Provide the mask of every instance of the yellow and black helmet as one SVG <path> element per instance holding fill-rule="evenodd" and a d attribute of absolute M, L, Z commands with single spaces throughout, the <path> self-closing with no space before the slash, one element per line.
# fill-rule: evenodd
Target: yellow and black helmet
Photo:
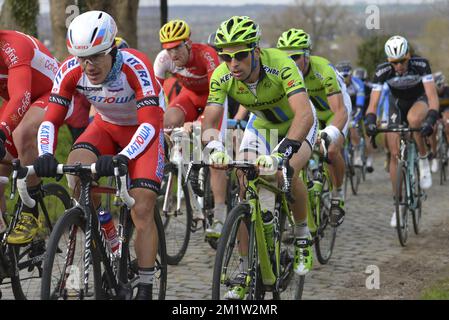
<path fill-rule="evenodd" d="M 118 50 L 119 49 L 129 48 L 129 45 L 128 44 L 123 38 L 119 37 L 115 37 L 115 44 Z"/>
<path fill-rule="evenodd" d="M 163 48 L 167 49 L 178 46 L 182 42 L 188 40 L 191 34 L 189 25 L 183 20 L 172 20 L 167 23 L 161 28 L 159 33 L 160 39 L 161 45 L 162 43 Z"/>

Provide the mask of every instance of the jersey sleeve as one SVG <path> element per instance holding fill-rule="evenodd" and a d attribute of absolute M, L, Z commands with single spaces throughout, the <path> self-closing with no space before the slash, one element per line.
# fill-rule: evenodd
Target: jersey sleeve
<path fill-rule="evenodd" d="M 225 102 L 227 95 L 227 90 L 226 83 L 225 79 L 232 77 L 230 72 L 227 73 L 223 71 L 228 69 L 226 66 L 222 64 L 217 68 L 214 71 L 209 82 L 209 94 L 207 102 L 207 105 L 223 106 Z"/>
<path fill-rule="evenodd" d="M 279 76 L 282 82 L 283 87 L 288 98 L 297 93 L 304 92 L 306 91 L 304 82 L 302 74 L 298 68 L 293 60 L 286 55 L 284 61 L 281 62 L 283 66 L 280 71 Z"/>
<path fill-rule="evenodd" d="M 31 87 L 32 71 L 30 65 L 21 65 L 10 69 L 8 75 L 8 93 L 10 98 L 4 110 L 2 111 L 0 121 L 0 126 L 2 130 L 7 138 L 11 136 L 13 131 L 18 125 L 31 105 L 31 96 L 32 98 Z"/>
<path fill-rule="evenodd" d="M 419 59 L 421 60 L 420 62 L 421 64 L 419 69 L 422 76 L 422 81 L 423 83 L 430 82 L 434 81 L 430 65 L 429 61 L 426 59 Z"/>
<path fill-rule="evenodd" d="M 124 148 L 121 153 L 131 159 L 133 159 L 146 150 L 151 143 L 154 137 L 158 136 L 159 132 L 163 126 L 164 102 L 163 92 L 158 81 L 157 82 L 150 60 L 143 54 L 134 50 L 130 51 L 134 55 L 125 61 L 124 70 L 129 82 L 131 88 L 135 91 L 136 99 L 137 117 L 139 126 L 128 145 Z"/>
<path fill-rule="evenodd" d="M 332 66 L 331 64 L 327 64 L 325 65 L 324 65 L 322 70 L 323 82 L 324 89 L 327 97 L 335 94 L 341 93 L 341 88 L 338 82 L 337 76 L 338 78 L 338 76 L 335 70 Z"/>
<path fill-rule="evenodd" d="M 58 137 L 58 129 L 63 124 L 70 107 L 72 98 L 75 94 L 77 79 L 80 74 L 80 67 L 76 59 L 72 57 L 64 62 L 59 69 L 53 83 L 52 93 L 50 95 L 49 102 L 43 121 L 38 130 L 38 151 L 40 156 L 46 153 L 54 153 L 56 149 Z"/>
<path fill-rule="evenodd" d="M 160 52 L 159 53 L 156 57 L 154 65 L 154 73 L 157 79 L 160 83 L 162 86 L 166 78 L 166 74 L 169 69 L 169 65 L 170 61 L 168 53 L 164 50 Z"/>
<path fill-rule="evenodd" d="M 388 63 L 384 63 L 379 65 L 378 65 L 374 74 L 373 80 L 372 83 L 372 91 L 382 91 L 383 85 L 386 81 L 389 73 L 391 72 L 392 66 Z"/>

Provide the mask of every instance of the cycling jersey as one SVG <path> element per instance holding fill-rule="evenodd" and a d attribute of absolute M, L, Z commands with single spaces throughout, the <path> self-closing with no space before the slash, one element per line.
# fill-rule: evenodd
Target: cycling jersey
<path fill-rule="evenodd" d="M 75 57 L 69 57 L 58 70 L 50 97 L 49 104 L 44 120 L 39 129 L 38 138 L 38 144 L 39 154 L 53 153 L 56 146 L 57 139 L 56 134 L 66 115 L 69 110 L 71 98 L 77 90 L 98 110 L 94 126 L 90 126 L 78 139 L 73 148 L 86 148 L 100 156 L 103 147 L 115 155 L 116 151 L 105 147 L 112 144 L 123 149 L 120 153 L 131 159 L 136 159 L 144 168 L 145 176 L 137 177 L 130 167 L 130 174 L 136 179 L 144 179 L 146 186 L 155 189 L 151 186 L 159 185 L 163 174 L 163 139 L 161 139 L 163 121 L 164 103 L 163 91 L 154 76 L 151 64 L 146 56 L 137 50 L 129 49 L 120 50 L 117 54 L 121 54 L 123 63 L 117 77 L 114 81 L 99 85 L 92 85 Z M 148 152 L 152 155 L 150 160 L 145 156 Z M 128 139 L 128 145 L 124 144 L 123 139 Z M 141 163 L 144 157 L 148 163 Z"/>
<path fill-rule="evenodd" d="M 169 107 L 176 107 L 183 111 L 185 118 L 185 122 L 191 122 L 197 119 L 202 113 L 206 104 L 209 91 L 209 81 L 212 74 L 219 63 L 218 55 L 215 50 L 208 45 L 193 43 L 190 52 L 189 59 L 186 65 L 182 67 L 177 67 L 170 57 L 167 50 L 161 51 L 156 58 L 155 67 L 155 74 L 160 83 L 163 84 L 168 72 L 177 78 L 182 86 L 180 93 L 174 99 L 170 101 Z"/>
<path fill-rule="evenodd" d="M 351 76 L 351 81 L 349 85 L 347 87 L 347 91 L 349 95 L 351 98 L 352 105 L 358 107 L 363 108 L 365 105 L 365 86 L 364 82 L 360 79 L 353 76 Z"/>
<path fill-rule="evenodd" d="M 184 87 L 196 93 L 208 93 L 209 87 L 209 81 L 213 72 L 219 63 L 218 55 L 215 50 L 207 45 L 197 43 L 193 43 L 191 48 L 189 60 L 185 66 L 181 67 L 177 67 L 168 54 L 167 50 L 163 50 L 157 55 L 154 66 L 155 74 L 162 85 L 168 74 L 169 73 L 176 77 Z"/>
<path fill-rule="evenodd" d="M 58 61 L 53 57 L 45 46 L 35 38 L 17 31 L 0 30 L 0 95 L 5 101 L 2 107 L 0 122 L 0 127 L 8 139 L 32 104 L 43 108 L 47 105 L 48 95 L 51 89 L 54 77 L 58 68 Z"/>
<path fill-rule="evenodd" d="M 318 119 L 322 122 L 322 126 L 331 124 L 334 114 L 330 108 L 328 101 L 328 97 L 337 94 L 342 94 L 344 104 L 348 115 L 348 119 L 342 131 L 343 135 L 346 135 L 349 123 L 349 116 L 351 113 L 352 107 L 350 98 L 347 92 L 346 86 L 344 82 L 344 78 L 340 75 L 333 65 L 325 58 L 317 56 L 310 56 L 308 69 L 304 76 L 305 85 L 310 98 L 317 112 Z"/>
<path fill-rule="evenodd" d="M 425 93 L 423 83 L 434 81 L 433 78 L 430 65 L 427 59 L 418 56 L 414 56 L 409 59 L 406 73 L 401 75 L 396 73 L 392 64 L 388 62 L 383 63 L 377 66 L 373 82 L 373 91 L 382 91 L 382 84 L 387 83 L 393 96 L 398 99 L 403 100 L 415 100 L 424 95 Z"/>
<path fill-rule="evenodd" d="M 305 92 L 304 81 L 301 74 L 293 60 L 288 57 L 285 53 L 277 49 L 261 49 L 260 60 L 261 65 L 259 78 L 255 90 L 255 95 L 251 90 L 246 83 L 235 79 L 227 67 L 226 63 L 222 63 L 213 73 L 210 83 L 210 91 L 207 105 L 223 106 L 228 95 L 237 101 L 249 111 L 253 113 L 254 117 L 250 127 L 245 130 L 245 136 L 248 129 L 277 129 L 280 137 L 285 136 L 290 128 L 294 115 L 291 109 L 288 101 L 288 97 L 301 92 Z M 308 144 L 313 145 L 316 130 L 315 126 L 309 136 Z"/>

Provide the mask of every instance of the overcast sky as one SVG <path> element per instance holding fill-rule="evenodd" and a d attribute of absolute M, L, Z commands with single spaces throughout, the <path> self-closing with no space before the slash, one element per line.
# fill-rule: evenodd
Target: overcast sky
<path fill-rule="evenodd" d="M 235 6 L 249 4 L 290 4 L 294 3 L 294 0 L 228 0 L 221 2 L 222 1 L 217 2 L 208 0 L 168 0 L 169 5 L 225 5 L 230 5 Z M 364 3 L 373 4 L 396 3 L 413 3 L 432 2 L 432 0 L 365 0 L 339 0 L 340 3 L 345 4 Z M 40 0 L 42 12 L 48 12 L 49 8 L 49 0 Z M 154 5 L 159 3 L 159 0 L 140 0 L 140 4 L 145 6 L 148 5 Z M 4 0 L 0 0 L 0 5 L 3 4 Z M 314 0 L 310 0 L 311 2 Z"/>

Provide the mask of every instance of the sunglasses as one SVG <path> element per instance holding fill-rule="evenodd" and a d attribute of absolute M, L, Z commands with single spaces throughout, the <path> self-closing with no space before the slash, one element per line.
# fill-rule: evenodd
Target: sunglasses
<path fill-rule="evenodd" d="M 234 57 L 237 61 L 241 61 L 247 58 L 250 52 L 254 50 L 254 48 L 247 48 L 249 49 L 244 49 L 233 53 L 227 52 L 220 52 L 219 54 L 224 61 L 227 62 L 231 62 Z"/>
<path fill-rule="evenodd" d="M 107 50 L 94 55 L 85 57 L 77 57 L 78 62 L 82 65 L 86 65 L 88 63 L 92 65 L 96 66 L 100 65 L 104 57 L 112 51 L 113 47 L 112 47 L 108 49 Z"/>
<path fill-rule="evenodd" d="M 403 63 L 407 62 L 408 59 L 406 58 L 401 59 L 396 61 L 391 61 L 389 62 L 394 65 L 401 64 L 405 64 Z"/>

